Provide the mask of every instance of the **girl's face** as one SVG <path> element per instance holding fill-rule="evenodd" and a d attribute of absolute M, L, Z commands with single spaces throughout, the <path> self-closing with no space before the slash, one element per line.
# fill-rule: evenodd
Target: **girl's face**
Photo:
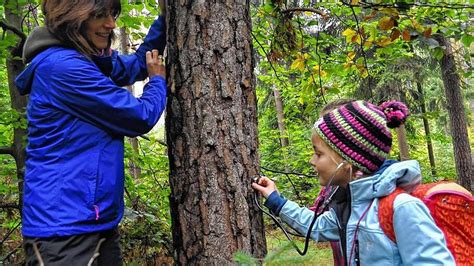
<path fill-rule="evenodd" d="M 104 49 L 108 48 L 110 38 L 113 30 L 116 26 L 115 19 L 112 15 L 104 15 L 96 16 L 89 18 L 86 22 L 86 38 L 98 49 Z"/>
<path fill-rule="evenodd" d="M 324 186 L 328 185 L 331 178 L 334 175 L 331 185 L 345 185 L 349 182 L 350 178 L 350 170 L 351 165 L 348 163 L 344 163 L 335 174 L 336 169 L 340 163 L 344 162 L 344 159 L 339 155 L 324 142 L 317 134 L 313 134 L 312 141 L 314 153 L 310 161 L 310 163 L 319 176 L 320 185 Z"/>

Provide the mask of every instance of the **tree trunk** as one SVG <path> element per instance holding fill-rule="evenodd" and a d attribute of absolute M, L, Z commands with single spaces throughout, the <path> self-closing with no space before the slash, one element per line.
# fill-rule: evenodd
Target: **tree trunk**
<path fill-rule="evenodd" d="M 11 49 L 11 56 L 6 59 L 8 81 L 9 91 L 11 99 L 11 105 L 14 110 L 19 113 L 21 118 L 25 119 L 25 115 L 27 102 L 27 96 L 21 96 L 14 83 L 15 78 L 21 73 L 25 66 L 21 60 L 23 43 L 24 43 L 24 39 L 18 39 L 18 46 Z M 25 165 L 26 155 L 25 151 L 27 131 L 26 128 L 19 127 L 14 129 L 14 132 L 12 148 L 12 154 L 15 159 L 17 172 L 19 197 L 18 201 L 21 210 L 23 203 L 23 188 Z M 21 31 L 21 24 L 22 16 L 21 9 L 15 0 L 16 8 L 11 9 L 9 1 L 5 1 L 5 12 L 6 22 L 10 25 Z"/>
<path fill-rule="evenodd" d="M 170 201 L 174 246 L 177 264 L 184 265 L 231 264 L 234 253 L 240 250 L 255 257 L 263 258 L 266 252 L 266 247 L 262 214 L 254 203 L 254 192 L 251 188 L 251 177 L 259 173 L 257 118 L 253 52 L 248 1 L 170 1 L 167 9 L 168 41 L 168 86 L 172 89 L 168 100 L 166 121 L 168 149 L 170 164 L 170 178 L 171 192 Z"/>
<path fill-rule="evenodd" d="M 129 43 L 128 39 L 129 37 L 127 33 L 126 32 L 126 28 L 121 26 L 120 31 L 120 49 L 122 53 L 126 55 L 129 54 Z M 141 174 L 141 170 L 136 164 L 133 158 L 129 158 L 129 171 L 131 175 L 134 180 L 139 178 Z M 138 155 L 139 153 L 139 148 L 138 139 L 136 138 L 127 138 L 131 146 L 134 153 Z M 126 86 L 127 90 L 129 90 L 133 95 L 134 93 L 134 87 L 132 86 Z"/>
<path fill-rule="evenodd" d="M 282 148 L 282 150 L 281 148 L 284 164 L 284 168 L 286 172 L 289 172 L 288 161 L 288 149 L 289 143 L 288 138 L 286 134 L 286 130 L 284 118 L 284 108 L 280 90 L 275 86 L 273 86 L 274 97 L 277 116 L 277 121 L 280 134 L 280 144 Z"/>
<path fill-rule="evenodd" d="M 426 142 L 429 158 L 431 169 L 432 176 L 435 177 L 436 175 L 436 168 L 434 154 L 429 123 L 425 113 L 427 113 L 423 90 L 422 87 L 421 82 L 417 80 L 416 83 L 417 89 L 419 96 L 419 102 L 421 109 L 424 128 L 426 138 Z"/>
<path fill-rule="evenodd" d="M 437 34 L 436 39 L 440 44 L 440 45 L 446 47 L 444 54 L 440 62 L 442 79 L 444 84 L 451 129 L 453 142 L 455 161 L 459 184 L 469 190 L 474 191 L 473 171 L 471 153 L 467 128 L 466 114 L 464 109 L 463 98 L 461 91 L 460 78 L 457 72 L 455 61 L 450 41 L 443 36 Z"/>
<path fill-rule="evenodd" d="M 406 130 L 405 125 L 401 125 L 400 127 L 396 128 L 398 143 L 399 148 L 400 152 L 400 160 L 405 161 L 403 160 L 408 160 L 410 159 L 408 143 L 406 135 Z"/>

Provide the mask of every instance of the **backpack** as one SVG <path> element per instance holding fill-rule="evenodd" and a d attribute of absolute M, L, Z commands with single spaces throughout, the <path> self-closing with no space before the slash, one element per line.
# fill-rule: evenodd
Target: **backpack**
<path fill-rule="evenodd" d="M 429 210 L 436 224 L 442 231 L 446 239 L 448 248 L 451 252 L 456 262 L 456 265 L 474 265 L 474 246 L 472 243 L 474 240 L 474 198 L 471 193 L 458 184 L 450 182 L 438 182 L 419 185 L 409 194 L 422 200 Z M 390 240 L 396 243 L 395 235 L 393 225 L 393 204 L 395 199 L 400 193 L 408 193 L 399 187 L 394 192 L 380 199 L 378 216 L 381 228 Z"/>

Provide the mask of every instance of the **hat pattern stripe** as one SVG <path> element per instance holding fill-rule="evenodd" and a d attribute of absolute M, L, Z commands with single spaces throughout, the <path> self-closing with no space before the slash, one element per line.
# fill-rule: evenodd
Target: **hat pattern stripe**
<path fill-rule="evenodd" d="M 375 140 L 377 145 L 382 145 L 385 147 L 391 147 L 391 136 L 390 132 L 387 132 L 389 136 L 386 135 L 386 132 L 380 128 L 378 128 L 373 125 L 368 125 L 366 121 L 365 123 L 362 119 L 367 117 L 361 114 L 359 110 L 358 110 L 352 105 L 348 105 L 347 108 L 350 112 L 354 114 L 354 118 L 360 123 L 358 124 L 363 124 L 367 126 L 361 133 L 365 135 L 365 136 L 369 136 Z M 374 137 L 373 133 L 374 133 L 378 135 Z M 383 133 L 381 134 L 377 134 L 378 133 Z M 381 127 L 384 128 L 385 126 Z"/>
<path fill-rule="evenodd" d="M 357 103 L 356 101 L 354 107 L 358 109 L 360 111 L 369 113 L 365 117 L 370 121 L 375 124 L 376 128 L 384 128 L 386 124 L 386 120 L 385 115 L 382 111 L 379 110 L 377 106 L 367 103 L 372 109 L 368 108 L 363 102 L 358 101 Z"/>
<path fill-rule="evenodd" d="M 383 163 L 384 159 L 374 153 L 370 153 L 363 149 L 363 140 L 359 136 L 359 139 L 355 138 L 350 134 L 344 134 L 343 129 L 340 123 L 337 119 L 336 114 L 340 114 L 338 112 L 334 112 L 325 118 L 324 119 L 329 129 L 333 134 L 339 141 L 343 139 L 347 139 L 350 141 L 346 141 L 342 144 L 351 149 L 355 153 L 365 159 L 373 162 L 378 165 Z"/>
<path fill-rule="evenodd" d="M 381 151 L 382 153 L 387 154 L 389 153 L 391 149 L 390 146 L 386 146 L 383 142 L 380 141 L 369 132 L 358 120 L 354 118 L 354 113 L 350 112 L 347 108 L 343 107 L 345 108 L 341 108 L 342 115 L 344 118 L 347 125 L 354 131 L 351 133 L 359 135 L 367 142 L 372 144 L 370 145 L 377 145 L 378 147 L 377 149 Z"/>
<path fill-rule="evenodd" d="M 340 141 L 338 137 L 337 138 L 329 128 L 326 120 L 325 123 L 320 125 L 322 131 L 329 141 L 329 143 L 334 150 L 340 150 L 341 153 L 338 152 L 338 154 L 343 155 L 343 153 L 346 160 L 350 158 L 352 162 L 357 162 L 355 165 L 361 168 L 362 167 L 372 171 L 378 169 L 378 166 L 373 163 L 359 153 L 356 152 L 346 145 Z"/>
<path fill-rule="evenodd" d="M 340 155 L 346 160 L 357 167 L 364 172 L 368 173 L 371 171 L 365 167 L 363 163 L 355 161 L 354 159 L 338 149 L 328 138 L 324 133 L 323 129 L 320 127 L 325 127 L 322 125 L 319 127 L 316 127 L 315 129 L 318 134 L 324 141 L 326 143 Z"/>
<path fill-rule="evenodd" d="M 335 113 L 335 117 L 338 121 L 338 128 L 342 133 L 343 135 L 347 136 L 362 149 L 371 156 L 377 156 L 382 162 L 386 158 L 388 154 L 378 147 L 373 145 L 363 136 L 357 133 L 346 120 L 348 114 L 346 108 L 341 108 L 339 113 Z"/>

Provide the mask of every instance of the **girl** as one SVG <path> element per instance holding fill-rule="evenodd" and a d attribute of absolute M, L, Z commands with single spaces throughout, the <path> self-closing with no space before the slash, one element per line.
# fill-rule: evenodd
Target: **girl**
<path fill-rule="evenodd" d="M 165 44 L 164 17 L 159 17 L 152 25 L 146 38 L 135 54 L 127 56 L 118 56 L 117 52 L 110 49 L 117 18 L 121 11 L 120 0 L 42 0 L 42 7 L 46 26 L 33 31 L 24 45 L 24 60 L 30 65 L 17 77 L 16 84 L 22 95 L 29 94 L 29 102 L 27 107 L 28 129 L 28 140 L 25 178 L 22 228 L 27 265 L 122 265 L 117 226 L 123 216 L 124 206 L 124 136 L 138 136 L 150 131 L 161 115 L 165 106 L 166 96 L 165 70 L 158 49 L 162 54 Z M 121 87 L 149 77 L 149 81 L 144 89 L 143 95 L 138 99 Z"/>
<path fill-rule="evenodd" d="M 314 125 L 312 139 L 314 154 L 310 162 L 318 174 L 321 186 L 338 186 L 330 194 L 333 202 L 329 211 L 323 213 L 317 218 L 311 233 L 311 238 L 318 241 L 339 240 L 346 265 L 454 265 L 454 259 L 447 247 L 443 234 L 435 224 L 427 208 L 420 200 L 405 193 L 398 196 L 394 203 L 394 227 L 397 243 L 393 243 L 384 233 L 380 227 L 377 211 L 380 198 L 389 194 L 399 187 L 409 190 L 420 183 L 420 168 L 416 161 L 397 162 L 390 160 L 386 160 L 392 145 L 392 138 L 389 128 L 397 127 L 403 123 L 408 115 L 408 111 L 405 105 L 395 101 L 384 103 L 379 107 L 364 101 L 354 101 L 336 109 L 320 118 Z M 259 191 L 267 200 L 265 204 L 272 212 L 280 216 L 282 220 L 302 234 L 306 234 L 314 213 L 280 196 L 273 181 L 263 176 L 257 184 L 252 184 L 253 188 Z"/>
<path fill-rule="evenodd" d="M 312 207 L 308 208 L 311 210 L 317 212 L 327 211 L 329 206 L 323 210 L 321 209 L 322 205 L 317 211 L 317 206 L 321 204 L 325 199 L 328 195 L 332 189 L 332 187 L 325 187 L 323 186 L 314 202 Z M 333 253 L 334 266 L 340 266 L 344 265 L 344 260 L 340 251 L 341 249 L 339 241 L 330 241 L 331 248 Z M 353 101 L 355 101 L 351 99 L 339 99 L 329 103 L 325 106 L 324 106 L 320 112 L 320 116 L 327 114 L 335 109 Z"/>

